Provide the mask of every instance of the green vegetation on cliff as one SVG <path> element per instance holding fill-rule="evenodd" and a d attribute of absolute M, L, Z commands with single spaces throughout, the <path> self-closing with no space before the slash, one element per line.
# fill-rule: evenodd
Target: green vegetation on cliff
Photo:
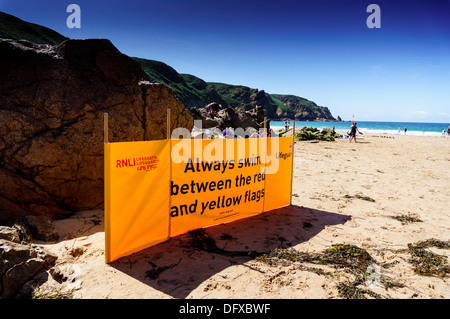
<path fill-rule="evenodd" d="M 243 107 L 247 110 L 261 105 L 264 109 L 268 118 L 273 119 L 283 119 L 285 118 L 301 120 L 335 120 L 328 109 L 329 108 L 318 106 L 313 102 L 297 96 L 291 95 L 268 94 L 264 90 L 260 90 L 240 85 L 233 85 L 215 82 L 207 82 L 193 75 L 187 74 L 180 74 L 171 67 L 164 63 L 156 61 L 139 58 L 133 58 L 140 63 L 144 71 L 144 80 L 163 83 L 169 86 L 186 107 L 203 107 L 210 103 L 216 103 L 220 104 L 224 107 Z"/>
<path fill-rule="evenodd" d="M 24 21 L 14 16 L 5 13 L 0 11 L 0 37 L 3 38 L 15 40 L 26 40 L 38 44 L 45 44 L 56 45 L 62 42 L 68 39 L 57 32 L 48 28 L 35 24 Z"/>
<path fill-rule="evenodd" d="M 334 120 L 328 108 L 326 107 L 319 106 L 315 103 L 304 98 L 292 95 L 287 95 L 271 94 L 272 99 L 275 100 L 282 111 L 283 117 L 293 117 L 305 120 L 311 120 L 330 119 Z"/>
<path fill-rule="evenodd" d="M 175 94 L 183 103 L 187 107 L 202 107 L 206 105 L 204 101 L 204 88 L 203 81 L 193 76 L 187 76 L 179 74 L 176 70 L 162 62 L 138 58 L 132 58 L 139 62 L 144 72 L 144 80 L 154 83 L 163 83 L 170 87 Z"/>

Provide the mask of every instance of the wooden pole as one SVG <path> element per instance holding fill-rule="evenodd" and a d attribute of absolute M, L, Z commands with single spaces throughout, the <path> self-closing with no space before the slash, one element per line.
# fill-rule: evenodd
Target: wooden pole
<path fill-rule="evenodd" d="M 171 110 L 169 107 L 167 110 L 167 139 L 170 139 L 170 127 L 171 129 L 170 120 L 170 116 Z"/>
<path fill-rule="evenodd" d="M 109 134 L 108 129 L 108 113 L 104 113 L 104 143 L 109 143 L 108 134 Z"/>
<path fill-rule="evenodd" d="M 169 162 L 170 160 L 169 169 L 169 195 L 168 193 L 169 199 L 169 211 L 168 209 L 169 214 L 168 219 L 169 217 L 168 230 L 168 240 L 171 236 L 171 191 L 172 171 L 172 144 L 170 130 L 171 125 L 170 124 L 170 116 L 171 110 L 169 107 L 167 110 L 167 139 L 169 142 Z"/>
<path fill-rule="evenodd" d="M 109 154 L 111 154 L 107 150 L 110 146 L 104 145 L 104 211 L 105 245 L 105 263 L 110 263 L 110 210 L 109 206 L 110 196 L 110 167 L 109 163 L 110 161 Z M 108 143 L 108 113 L 104 113 L 104 144 Z"/>
<path fill-rule="evenodd" d="M 266 171 L 267 160 L 268 146 L 268 140 L 266 130 L 267 119 L 268 118 L 264 117 L 264 138 L 265 142 L 264 159 L 264 166 L 265 164 L 264 171 L 264 189 L 265 193 L 267 176 Z M 262 213 L 266 212 L 265 211 L 265 198 L 268 196 L 264 196 L 263 201 L 263 206 Z"/>
<path fill-rule="evenodd" d="M 267 128 L 267 119 L 268 118 L 264 117 L 264 137 L 267 137 L 267 130 L 266 132 Z"/>
<path fill-rule="evenodd" d="M 295 141 L 295 119 L 293 122 L 293 131 L 292 136 L 293 134 L 292 143 L 292 159 L 291 176 L 291 181 L 290 194 L 291 192 L 290 201 L 290 205 L 292 205 L 292 199 L 293 181 L 293 173 L 294 159 Z"/>

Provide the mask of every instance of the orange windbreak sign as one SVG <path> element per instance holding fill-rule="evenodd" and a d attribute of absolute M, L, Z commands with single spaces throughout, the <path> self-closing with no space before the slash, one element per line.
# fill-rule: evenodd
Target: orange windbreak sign
<path fill-rule="evenodd" d="M 170 144 L 166 141 L 150 141 L 144 142 L 105 143 L 105 253 L 106 263 L 132 253 L 167 239 L 168 235 L 169 216 L 167 212 L 169 208 L 170 152 Z"/>
<path fill-rule="evenodd" d="M 105 260 L 109 262 L 165 240 L 170 237 L 185 233 L 191 230 L 241 219 L 290 204 L 292 179 L 293 137 L 275 138 L 239 139 L 216 139 L 212 140 L 190 139 L 141 142 L 105 143 Z"/>

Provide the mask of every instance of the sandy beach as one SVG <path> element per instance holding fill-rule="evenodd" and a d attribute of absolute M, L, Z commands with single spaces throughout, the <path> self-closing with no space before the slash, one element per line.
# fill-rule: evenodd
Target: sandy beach
<path fill-rule="evenodd" d="M 51 277 L 38 289 L 41 297 L 64 296 L 76 299 L 105 298 L 164 298 L 225 299 L 229 298 L 308 299 L 347 298 L 351 292 L 365 298 L 401 298 L 450 299 L 449 275 L 440 273 L 429 276 L 414 271 L 411 246 L 430 239 L 442 242 L 450 241 L 450 138 L 371 135 L 363 134 L 356 144 L 343 140 L 315 143 L 297 142 L 295 146 L 293 196 L 292 205 L 247 219 L 208 228 L 194 234 L 184 234 L 109 264 L 104 264 L 104 227 L 102 210 L 80 212 L 69 218 L 52 222 L 62 238 L 57 243 L 37 243 L 58 256 L 55 269 L 67 279 L 60 284 Z M 324 262 L 324 255 L 343 247 L 356 258 L 363 256 L 368 257 L 348 267 L 330 261 Z M 220 251 L 215 253 L 201 249 L 195 244 L 205 238 L 212 238 Z M 450 249 L 429 244 L 424 250 L 440 255 L 448 262 Z M 222 252 L 260 252 L 259 257 L 228 254 Z M 300 254 L 294 258 L 284 258 L 283 255 L 293 254 L 292 248 Z M 263 255 L 277 249 L 278 255 Z"/>

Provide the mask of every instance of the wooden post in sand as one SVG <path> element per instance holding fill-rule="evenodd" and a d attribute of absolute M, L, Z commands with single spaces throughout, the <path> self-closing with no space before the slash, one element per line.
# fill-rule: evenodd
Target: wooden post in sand
<path fill-rule="evenodd" d="M 109 142 L 108 139 L 108 113 L 104 113 L 104 143 L 108 143 Z"/>
<path fill-rule="evenodd" d="M 293 131 L 292 136 L 293 134 L 292 145 L 292 159 L 291 176 L 291 180 L 290 195 L 291 193 L 290 200 L 290 205 L 292 205 L 292 199 L 293 181 L 293 174 L 294 158 L 295 140 L 295 120 L 294 118 L 293 125 Z"/>
<path fill-rule="evenodd" d="M 263 131 L 265 142 L 264 161 L 265 165 L 267 164 L 268 142 L 266 130 L 267 125 L 266 127 L 267 118 L 265 116 L 264 119 L 264 131 Z M 266 166 L 264 169 L 264 191 L 266 188 L 266 181 L 267 177 L 266 172 Z M 266 212 L 265 211 L 265 201 L 266 195 L 263 199 L 263 204 L 262 213 Z"/>
<path fill-rule="evenodd" d="M 171 110 L 169 107 L 167 110 L 167 139 L 170 139 L 170 114 Z"/>
<path fill-rule="evenodd" d="M 264 132 L 263 130 L 264 134 L 264 137 L 267 137 L 267 130 L 266 132 L 267 126 L 267 119 L 268 118 L 264 117 Z"/>
<path fill-rule="evenodd" d="M 104 220 L 105 228 L 105 236 L 110 233 L 109 224 L 110 226 L 109 202 L 109 190 L 108 192 L 109 184 L 109 179 L 110 175 L 109 170 L 109 161 L 108 156 L 109 152 L 106 151 L 107 146 L 104 145 L 104 202 L 105 222 Z M 105 144 L 109 143 L 108 136 L 108 113 L 104 113 L 104 144 Z M 105 263 L 110 263 L 110 240 L 105 240 Z"/>
<path fill-rule="evenodd" d="M 170 120 L 170 116 L 171 110 L 169 107 L 167 110 L 167 134 L 166 136 L 169 141 L 169 152 L 170 160 L 169 158 L 170 163 L 169 168 L 169 190 L 172 190 L 171 189 L 172 171 L 172 144 L 170 131 L 171 129 Z M 171 209 L 171 191 L 169 191 L 168 195 L 169 197 L 169 211 L 168 209 L 169 215 L 168 231 L 168 235 L 167 239 L 171 238 L 171 213 L 170 215 Z"/>

